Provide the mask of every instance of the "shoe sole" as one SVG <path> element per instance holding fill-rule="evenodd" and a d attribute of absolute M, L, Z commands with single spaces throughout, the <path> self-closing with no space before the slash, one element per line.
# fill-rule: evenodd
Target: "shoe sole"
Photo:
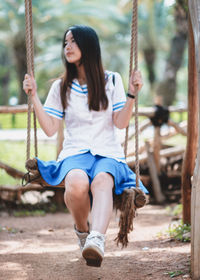
<path fill-rule="evenodd" d="M 92 247 L 88 247 L 83 250 L 82 255 L 86 261 L 86 263 L 88 266 L 99 267 L 100 267 L 102 262 L 103 258 L 99 251 L 96 248 Z"/>

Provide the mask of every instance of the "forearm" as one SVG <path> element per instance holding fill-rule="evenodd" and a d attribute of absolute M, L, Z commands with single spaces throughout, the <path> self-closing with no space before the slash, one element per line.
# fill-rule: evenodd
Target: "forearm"
<path fill-rule="evenodd" d="M 47 136 L 49 136 L 49 137 L 55 134 L 57 130 L 57 126 L 56 121 L 55 122 L 51 116 L 50 116 L 44 111 L 43 106 L 37 94 L 31 97 L 32 103 L 34 107 L 34 110 L 36 114 L 38 120 L 41 127 Z"/>
<path fill-rule="evenodd" d="M 121 129 L 126 128 L 128 125 L 132 115 L 133 107 L 133 106 L 135 102 L 135 98 L 138 94 L 142 87 L 143 86 L 142 79 L 140 71 L 134 71 L 133 69 L 131 76 L 129 80 L 129 92 L 127 95 L 127 100 L 124 107 L 123 107 L 121 111 L 114 113 L 113 119 L 115 126 Z"/>
<path fill-rule="evenodd" d="M 121 111 L 117 112 L 115 117 L 114 118 L 114 123 L 117 128 L 122 129 L 127 127 L 131 118 L 134 104 L 135 102 L 135 100 L 131 98 L 127 98 L 127 100 L 124 107 L 123 107 Z"/>

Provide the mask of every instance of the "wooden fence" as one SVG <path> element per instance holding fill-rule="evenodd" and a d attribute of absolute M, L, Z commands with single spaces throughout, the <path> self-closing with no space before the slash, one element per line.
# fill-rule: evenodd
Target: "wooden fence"
<path fill-rule="evenodd" d="M 160 131 L 161 127 L 154 127 L 154 136 L 145 143 L 140 140 L 139 154 L 139 158 L 140 164 L 147 164 L 149 168 L 149 176 L 144 176 L 140 175 L 143 182 L 147 185 L 152 182 L 153 191 L 155 200 L 157 203 L 161 203 L 166 199 L 162 193 L 162 192 L 159 180 L 160 166 L 160 160 L 163 158 L 175 157 L 178 155 L 183 156 L 185 149 L 184 147 L 176 146 L 165 148 L 162 144 L 163 140 L 171 137 L 179 133 L 186 136 L 186 129 L 187 123 L 184 121 L 178 124 L 174 122 L 169 118 L 167 122 L 168 126 L 172 128 L 171 130 L 161 135 Z M 139 117 L 147 117 L 141 121 L 139 125 L 139 132 L 141 133 L 152 125 L 150 118 L 154 117 L 156 109 L 155 107 L 144 107 L 139 109 Z M 133 127 L 130 127 L 129 132 L 128 152 L 127 161 L 129 167 L 133 169 L 135 165 L 134 137 L 135 133 Z M 6 106 L 0 106 L 0 114 L 17 114 L 27 112 L 27 105 L 20 105 L 16 106 L 10 107 Z M 21 173 L 4 163 L 0 161 L 0 168 L 2 168 L 8 173 L 12 176 L 17 176 L 17 174 Z M 59 153 L 62 146 L 63 138 L 63 126 L 61 126 L 58 132 L 57 137 L 57 154 Z M 183 108 L 172 106 L 168 108 L 170 114 L 176 112 L 181 114 L 187 111 L 187 108 Z M 180 173 L 176 175 L 180 177 Z M 172 176 L 175 175 L 173 172 Z M 122 145 L 124 144 L 122 140 Z M 133 114 L 134 117 L 134 111 Z"/>

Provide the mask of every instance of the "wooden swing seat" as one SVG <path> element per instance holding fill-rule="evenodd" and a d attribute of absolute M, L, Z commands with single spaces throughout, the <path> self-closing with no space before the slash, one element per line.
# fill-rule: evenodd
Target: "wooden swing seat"
<path fill-rule="evenodd" d="M 38 159 L 35 158 L 27 160 L 25 166 L 28 172 L 29 173 L 26 173 L 24 177 L 24 182 L 25 180 L 26 184 L 31 183 L 36 183 L 40 185 L 45 188 L 47 187 L 60 188 L 65 188 L 64 180 L 59 184 L 55 186 L 53 186 L 47 183 L 42 177 L 38 169 L 37 160 Z M 136 188 L 132 188 L 128 189 L 124 189 L 125 196 L 132 194 L 130 193 L 135 193 L 134 198 L 134 203 L 136 208 L 140 208 L 144 206 L 146 202 L 146 197 L 142 191 L 140 189 Z M 122 198 L 124 195 L 115 195 L 114 193 L 114 199 L 116 203 L 117 201 L 117 205 L 121 204 L 120 201 L 123 200 Z M 122 206 L 118 206 L 117 209 L 121 210 Z"/>

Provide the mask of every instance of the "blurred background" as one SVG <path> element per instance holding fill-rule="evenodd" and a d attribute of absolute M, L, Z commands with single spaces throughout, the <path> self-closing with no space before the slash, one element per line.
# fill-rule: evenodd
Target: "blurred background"
<path fill-rule="evenodd" d="M 61 50 L 63 34 L 68 27 L 74 24 L 82 24 L 91 26 L 95 29 L 100 39 L 103 61 L 105 69 L 119 72 L 123 79 L 125 90 L 127 90 L 128 81 L 130 48 L 131 37 L 132 1 L 128 0 L 56 0 L 43 1 L 33 0 L 33 23 L 35 58 L 35 76 L 37 81 L 39 98 L 44 102 L 53 79 L 57 78 L 64 70 L 61 58 Z M 139 66 L 145 83 L 138 101 L 140 107 L 154 106 L 157 96 L 162 98 L 162 105 L 166 106 L 187 107 L 187 77 L 188 73 L 187 30 L 188 26 L 187 17 L 187 0 L 138 0 L 138 34 L 139 44 L 138 48 Z M 27 98 L 22 88 L 22 83 L 26 69 L 25 24 L 25 8 L 23 0 L 8 0 L 0 2 L 0 106 L 13 106 L 27 103 Z M 24 166 L 26 151 L 26 137 L 27 113 L 1 113 L 0 118 L 0 138 L 1 142 L 0 159 L 13 167 L 26 171 Z M 47 140 L 39 130 L 40 139 L 39 148 L 39 157 L 45 160 L 56 159 L 55 137 Z M 0 168 L 0 185 L 13 185 L 20 184 L 20 180 L 9 176 L 4 169 Z M 186 138 L 182 135 L 177 135 L 167 143 L 173 146 L 177 143 L 185 148 Z M 181 122 L 187 119 L 187 112 L 170 114 L 173 121 Z M 154 133 L 149 129 L 144 137 L 148 138 Z M 179 174 L 178 188 L 180 189 L 180 172 Z M 181 161 L 183 153 L 181 150 Z M 141 116 L 140 120 L 145 119 Z"/>
<path fill-rule="evenodd" d="M 69 0 L 45 1 L 33 0 L 33 15 L 35 50 L 35 73 L 38 85 L 38 91 L 42 101 L 44 101 L 49 89 L 51 79 L 59 76 L 63 70 L 61 59 L 61 45 L 64 32 L 71 24 L 84 24 L 93 27 L 99 34 L 104 65 L 106 69 L 119 72 L 123 78 L 125 87 L 127 90 L 129 63 L 130 35 L 132 8 L 132 1 L 124 0 Z M 176 0 L 153 0 L 149 1 L 139 0 L 139 67 L 142 72 L 145 83 L 139 102 L 143 105 L 152 105 L 155 94 L 161 94 L 165 96 L 165 104 L 168 105 L 188 102 L 186 93 L 187 87 L 187 22 L 185 1 Z M 7 0 L 0 3 L 0 84 L 0 105 L 26 104 L 26 97 L 22 89 L 22 82 L 26 69 L 24 0 Z"/>

